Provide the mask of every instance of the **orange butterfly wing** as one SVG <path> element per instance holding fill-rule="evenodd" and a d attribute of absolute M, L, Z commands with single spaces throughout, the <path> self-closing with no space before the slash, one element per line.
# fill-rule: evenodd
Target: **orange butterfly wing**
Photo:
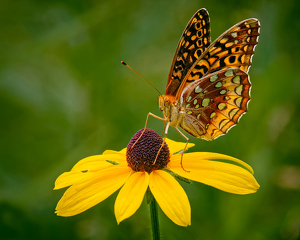
<path fill-rule="evenodd" d="M 168 78 L 167 85 L 168 86 L 166 90 L 165 95 L 171 95 L 175 96 L 177 91 L 179 87 L 182 83 L 188 71 L 207 48 L 210 44 L 210 34 L 209 19 L 208 12 L 204 8 L 197 11 L 191 19 L 187 25 L 181 37 L 177 46 L 171 66 Z"/>
<path fill-rule="evenodd" d="M 185 112 L 184 116 L 179 124 L 180 127 L 190 134 L 196 137 L 202 138 L 206 140 L 212 140 L 228 132 L 228 130 L 236 124 L 241 116 L 247 111 L 247 106 L 250 99 L 250 91 L 251 85 L 248 74 L 238 68 L 229 68 L 207 75 L 200 79 L 191 83 L 187 88 L 185 88 L 180 98 L 180 103 Z"/>
<path fill-rule="evenodd" d="M 187 85 L 194 81 L 199 79 L 207 74 L 215 72 L 223 69 L 235 67 L 239 68 L 247 73 L 252 63 L 251 60 L 254 53 L 255 46 L 257 45 L 259 34 L 259 21 L 256 19 L 248 19 L 239 23 L 232 27 L 224 33 L 211 44 L 205 51 L 194 63 L 188 71 L 179 88 L 177 94 L 177 98 L 179 98 L 178 94 L 179 95 Z"/>

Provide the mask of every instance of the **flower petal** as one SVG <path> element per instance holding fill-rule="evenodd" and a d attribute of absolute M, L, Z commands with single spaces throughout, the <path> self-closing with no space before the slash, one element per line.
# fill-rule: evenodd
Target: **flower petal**
<path fill-rule="evenodd" d="M 207 152 L 194 152 L 192 153 L 188 153 L 184 154 L 183 160 L 183 164 L 184 163 L 186 159 L 193 160 L 191 161 L 206 160 L 224 160 L 231 161 L 240 165 L 241 165 L 251 172 L 253 175 L 254 173 L 254 172 L 251 166 L 244 162 L 236 158 L 223 154 Z M 176 166 L 180 163 L 174 161 L 181 161 L 181 155 L 175 155 L 177 156 L 173 156 L 171 160 Z"/>
<path fill-rule="evenodd" d="M 183 165 L 186 170 L 191 172 L 187 172 L 183 170 L 180 164 L 180 156 L 173 156 L 168 166 L 172 171 L 178 174 L 183 177 L 206 184 L 227 192 L 238 194 L 247 194 L 256 192 L 259 187 L 259 185 L 252 174 L 245 169 L 239 166 L 227 163 L 216 161 L 207 160 L 203 160 L 202 157 L 195 157 L 201 153 L 193 153 L 191 154 L 184 154 Z M 231 159 L 222 157 L 222 159 Z M 215 154 L 219 156 L 223 154 Z"/>
<path fill-rule="evenodd" d="M 161 170 L 157 170 L 150 173 L 149 186 L 152 193 L 162 210 L 172 221 L 178 225 L 183 226 L 187 226 L 191 224 L 191 210 L 188 198 L 185 192 L 178 182 L 169 174 Z"/>
<path fill-rule="evenodd" d="M 186 144 L 186 143 L 181 142 L 177 142 L 169 139 L 167 138 L 166 137 L 166 142 L 170 150 L 170 154 L 173 155 L 175 153 L 179 152 L 185 148 Z M 188 143 L 187 148 L 186 146 L 186 151 L 189 148 L 193 147 L 196 144 L 192 143 Z"/>
<path fill-rule="evenodd" d="M 126 155 L 127 148 L 124 148 L 119 152 Z"/>
<path fill-rule="evenodd" d="M 128 218 L 134 214 L 140 206 L 144 197 L 144 196 L 149 184 L 149 174 L 146 172 L 137 172 L 133 174 L 132 174 L 126 182 L 125 184 L 120 191 L 118 195 L 116 200 L 114 209 L 116 218 L 118 224 L 125 219 Z"/>
<path fill-rule="evenodd" d="M 65 193 L 57 205 L 56 210 L 57 215 L 62 216 L 72 216 L 80 213 L 90 208 L 99 203 L 108 197 L 123 185 L 126 181 L 132 172 L 132 171 L 129 167 L 119 166 L 114 166 L 113 168 L 109 168 L 104 170 L 100 172 L 95 172 L 91 173 L 81 181 L 76 183 L 69 188 Z"/>
<path fill-rule="evenodd" d="M 95 172 L 103 170 L 107 168 L 110 168 L 114 166 L 114 165 L 106 161 L 109 160 L 116 162 L 121 163 L 120 165 L 126 165 L 127 167 L 126 156 L 123 154 L 121 154 L 117 152 L 113 153 L 112 152 L 114 151 L 108 150 L 110 154 L 106 153 L 105 155 L 96 155 L 85 158 L 81 160 L 77 163 L 75 165 L 70 172 L 66 172 L 60 175 L 57 179 L 55 183 L 55 188 L 53 189 L 58 189 L 70 186 L 88 176 L 91 172 Z"/>
<path fill-rule="evenodd" d="M 98 155 L 87 157 L 81 160 L 77 163 L 74 166 L 71 171 L 73 172 L 88 171 L 98 171 L 103 169 L 112 165 L 112 164 L 106 161 L 107 160 L 109 160 L 117 162 L 123 164 L 127 164 L 126 161 L 126 156 L 123 154 L 118 153 L 116 154 L 112 154 Z"/>
<path fill-rule="evenodd" d="M 103 155 L 108 154 L 120 154 L 118 153 L 126 154 L 126 149 L 128 148 L 124 148 L 120 151 L 108 150 L 106 150 L 102 153 Z"/>
<path fill-rule="evenodd" d="M 56 179 L 55 184 L 54 190 L 55 190 L 67 187 L 72 185 L 75 183 L 80 181 L 91 174 L 91 172 L 65 172 L 62 174 Z"/>

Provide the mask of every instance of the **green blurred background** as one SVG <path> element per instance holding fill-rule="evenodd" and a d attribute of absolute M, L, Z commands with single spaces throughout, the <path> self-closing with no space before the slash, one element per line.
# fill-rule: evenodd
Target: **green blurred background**
<path fill-rule="evenodd" d="M 66 218 L 55 216 L 54 209 L 64 190 L 53 191 L 54 181 L 62 172 L 67 171 L 79 160 L 88 156 L 102 153 L 105 149 L 119 150 L 126 146 L 133 134 L 143 127 L 148 111 L 162 116 L 158 108 L 156 92 L 132 71 L 120 64 L 121 59 L 133 67 L 162 92 L 166 85 L 166 80 L 177 43 L 188 21 L 199 8 L 205 7 L 210 13 L 212 40 L 239 21 L 252 17 L 259 18 L 261 25 L 261 33 L 251 69 L 252 99 L 249 105 L 249 111 L 229 133 L 211 142 L 190 137 L 196 145 L 191 151 L 208 151 L 221 153 L 236 157 L 248 163 L 254 168 L 255 176 L 261 187 L 256 194 L 248 195 L 232 195 L 199 183 L 182 184 L 188 195 L 192 209 L 192 225 L 186 228 L 177 226 L 160 211 L 161 232 L 164 239 L 253 240 L 300 239 L 300 168 L 299 164 L 300 146 L 300 57 L 300 0 L 278 1 L 259 0 L 245 1 L 190 1 L 186 0 L 152 1 L 123 1 L 119 0 L 105 1 L 76 1 L 0 0 L 0 7 L 0 142 L 0 239 L 73 239 L 150 239 L 150 227 L 148 207 L 145 202 L 133 216 L 117 225 L 113 211 L 116 193 L 97 206 L 77 216 Z M 152 118 L 148 126 L 158 132 L 162 131 L 162 122 Z M 185 141 L 172 127 L 169 132 L 169 137 L 178 141 Z"/>

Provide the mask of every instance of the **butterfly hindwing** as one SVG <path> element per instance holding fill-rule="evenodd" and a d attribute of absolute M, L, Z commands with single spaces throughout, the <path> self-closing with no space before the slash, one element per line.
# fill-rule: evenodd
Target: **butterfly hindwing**
<path fill-rule="evenodd" d="M 203 8 L 203 9 L 198 10 L 188 23 L 180 39 L 176 50 L 174 56 L 171 66 L 168 78 L 167 85 L 166 94 L 175 96 L 175 95 L 185 76 L 188 71 L 198 58 L 200 57 L 210 44 L 210 35 L 209 18 L 207 10 Z"/>
<path fill-rule="evenodd" d="M 182 128 L 193 136 L 207 140 L 212 140 L 225 133 L 238 122 L 239 118 L 247 111 L 247 105 L 250 100 L 250 91 L 251 85 L 248 74 L 238 68 L 229 68 L 206 76 L 190 84 L 189 87 L 184 90 L 180 98 L 181 111 L 185 112 L 183 119 L 179 125 Z"/>

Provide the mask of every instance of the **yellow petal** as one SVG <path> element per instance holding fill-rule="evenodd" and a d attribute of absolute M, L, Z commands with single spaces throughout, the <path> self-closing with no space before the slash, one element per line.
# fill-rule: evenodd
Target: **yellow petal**
<path fill-rule="evenodd" d="M 169 139 L 167 138 L 166 137 L 166 142 L 170 150 L 170 153 L 171 155 L 180 151 L 184 149 L 186 145 L 186 143 L 181 142 L 177 142 Z M 190 143 L 188 143 L 186 150 L 189 148 L 193 147 L 196 144 Z"/>
<path fill-rule="evenodd" d="M 155 171 L 151 172 L 149 182 L 149 187 L 154 197 L 164 213 L 176 224 L 182 226 L 187 226 L 191 224 L 191 210 L 188 198 L 185 192 L 178 182 L 169 174 L 164 171 L 160 170 Z"/>
<path fill-rule="evenodd" d="M 73 172 L 86 171 L 98 171 L 107 167 L 113 165 L 105 160 L 109 160 L 117 162 L 122 164 L 126 164 L 126 155 L 118 153 L 117 154 L 113 154 L 97 155 L 88 157 L 81 160 L 77 163 L 75 165 L 72 169 L 71 171 Z"/>
<path fill-rule="evenodd" d="M 100 172 L 95 172 L 91 173 L 81 181 L 76 183 L 69 188 L 65 193 L 57 205 L 56 210 L 57 215 L 62 216 L 72 216 L 80 213 L 90 208 L 99 203 L 108 197 L 123 185 L 126 181 L 130 175 L 132 171 L 129 167 L 115 166 L 113 168 L 109 168 L 104 170 Z"/>
<path fill-rule="evenodd" d="M 195 152 L 193 153 L 188 153 L 184 154 L 183 161 L 184 163 L 185 159 L 187 159 L 195 161 L 200 160 L 224 160 L 231 161 L 240 165 L 241 165 L 247 169 L 253 174 L 254 174 L 252 167 L 246 163 L 236 158 L 226 155 L 217 153 L 205 152 Z M 174 156 L 172 161 L 181 160 L 181 156 L 177 155 L 179 156 Z"/>
<path fill-rule="evenodd" d="M 106 150 L 102 153 L 103 155 L 108 154 L 120 154 L 118 153 L 126 154 L 126 149 L 128 148 L 124 148 L 120 151 L 108 150 Z"/>
<path fill-rule="evenodd" d="M 193 157 L 188 157 L 189 154 L 185 154 L 183 160 L 183 165 L 186 170 L 191 172 L 187 172 L 182 169 L 180 165 L 180 157 L 174 156 L 168 166 L 172 171 L 178 174 L 183 177 L 206 184 L 227 192 L 238 194 L 247 194 L 256 192 L 259 187 L 258 183 L 250 172 L 239 166 L 227 163 L 215 161 L 198 159 L 198 160 Z"/>
<path fill-rule="evenodd" d="M 140 206 L 144 197 L 146 191 L 148 187 L 149 181 L 149 174 L 146 172 L 137 172 L 133 174 L 132 174 L 126 182 L 125 184 L 120 191 L 117 197 L 114 208 L 115 214 L 118 224 L 125 219 L 133 215 L 137 210 Z"/>
<path fill-rule="evenodd" d="M 86 173 L 80 172 L 65 172 L 59 176 L 56 180 L 54 190 L 59 189 L 73 185 L 75 183 L 80 181 L 84 178 L 90 175 L 92 173 L 88 172 L 84 172 Z"/>
<path fill-rule="evenodd" d="M 126 155 L 127 148 L 124 148 L 119 152 Z"/>

